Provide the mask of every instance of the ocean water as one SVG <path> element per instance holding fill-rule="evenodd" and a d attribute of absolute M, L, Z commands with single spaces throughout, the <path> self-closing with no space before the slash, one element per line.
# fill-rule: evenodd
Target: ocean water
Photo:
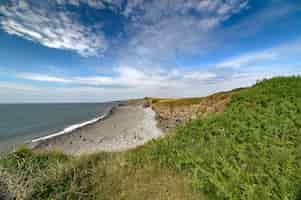
<path fill-rule="evenodd" d="M 100 117 L 108 113 L 117 102 L 111 103 L 77 103 L 55 104 L 0 104 L 0 152 L 5 152 L 21 144 L 56 133 L 64 133 L 94 121 Z"/>

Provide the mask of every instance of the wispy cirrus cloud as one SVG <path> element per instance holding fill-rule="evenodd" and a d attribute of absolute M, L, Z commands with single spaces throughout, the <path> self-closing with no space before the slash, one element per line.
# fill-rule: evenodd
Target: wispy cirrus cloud
<path fill-rule="evenodd" d="M 169 59 L 171 57 L 178 55 L 184 55 L 197 54 L 216 44 L 210 33 L 222 23 L 234 15 L 248 8 L 248 0 L 223 1 L 219 0 L 208 1 L 190 0 L 189 1 L 181 0 L 169 1 L 171 0 L 153 1 L 150 2 L 141 0 L 127 5 L 126 12 L 128 18 L 132 20 L 135 33 L 134 37 L 130 39 L 128 51 L 129 56 L 137 56 L 152 60 L 160 60 L 163 58 Z M 135 13 L 144 13 L 138 17 Z"/>
<path fill-rule="evenodd" d="M 39 43 L 50 48 L 65 49 L 75 51 L 84 56 L 90 56 L 97 55 L 108 48 L 107 40 L 101 30 L 96 32 L 89 27 L 82 24 L 78 19 L 75 13 L 72 13 L 63 8 L 58 7 L 55 0 L 46 4 L 40 5 L 44 2 L 21 0 L 19 1 L 11 0 L 0 4 L 0 23 L 3 30 L 10 34 L 16 35 Z"/>
<path fill-rule="evenodd" d="M 233 58 L 222 62 L 217 64 L 217 67 L 220 68 L 238 68 L 246 66 L 258 64 L 265 61 L 270 61 L 275 59 L 279 56 L 278 55 L 276 52 L 270 51 L 262 51 L 264 52 L 251 53 L 239 56 L 240 57 Z"/>
<path fill-rule="evenodd" d="M 157 55 L 165 56 L 177 53 L 184 52 L 188 53 L 195 52 L 198 48 L 206 46 L 205 42 L 207 37 L 206 32 L 215 27 L 240 11 L 248 8 L 248 0 L 228 0 L 224 1 L 220 0 L 207 1 L 191 0 L 165 0 L 157 1 L 135 0 L 131 1 L 121 0 L 57 0 L 48 2 L 25 0 L 10 0 L 0 4 L 0 22 L 2 29 L 9 33 L 34 41 L 51 48 L 63 49 L 75 51 L 84 56 L 93 56 L 102 54 L 111 48 L 114 42 L 106 34 L 106 28 L 103 24 L 109 24 L 108 29 L 112 30 L 111 23 L 112 18 L 107 19 L 102 16 L 96 20 L 93 20 L 93 24 L 84 23 L 81 19 L 88 17 L 79 12 L 74 12 L 67 6 L 73 6 L 77 7 L 84 5 L 102 11 L 104 10 L 115 13 L 115 17 L 122 21 L 126 21 L 126 24 L 120 23 L 120 27 L 112 34 L 119 35 L 127 35 L 129 42 L 125 41 L 126 44 L 124 48 L 119 47 L 120 55 L 127 49 L 133 49 L 129 53 L 140 57 L 142 53 L 148 60 Z"/>
<path fill-rule="evenodd" d="M 216 64 L 215 67 L 218 69 L 235 69 L 237 70 L 241 68 L 256 67 L 260 67 L 269 65 L 270 66 L 285 64 L 286 65 L 292 65 L 300 64 L 300 60 L 299 58 L 301 54 L 301 41 L 299 37 L 298 39 L 263 50 L 247 52 L 232 58 L 226 59 L 223 61 Z"/>
<path fill-rule="evenodd" d="M 115 10 L 117 9 L 121 9 L 122 5 L 124 1 L 122 0 L 55 0 L 58 4 L 62 5 L 66 5 L 67 4 L 75 6 L 79 6 L 82 4 L 83 4 L 87 5 L 96 9 L 111 9 Z"/>

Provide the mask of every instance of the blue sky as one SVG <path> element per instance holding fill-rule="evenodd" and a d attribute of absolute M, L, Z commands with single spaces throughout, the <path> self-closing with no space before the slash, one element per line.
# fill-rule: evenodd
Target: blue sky
<path fill-rule="evenodd" d="M 43 1 L 29 0 L 0 0 L 0 102 L 96 102 L 148 96 L 173 97 L 202 96 L 216 92 L 250 85 L 261 79 L 280 75 L 284 76 L 301 74 L 301 2 L 297 0 L 186 0 L 47 0 Z"/>

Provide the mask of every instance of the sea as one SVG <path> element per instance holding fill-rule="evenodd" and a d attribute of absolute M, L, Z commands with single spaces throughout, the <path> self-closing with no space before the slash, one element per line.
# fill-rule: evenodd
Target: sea
<path fill-rule="evenodd" d="M 100 120 L 108 114 L 114 106 L 118 105 L 118 102 L 111 102 L 107 103 L 68 103 L 48 104 L 44 103 L 40 104 L 0 104 L 0 152 L 2 153 L 10 151 L 23 144 L 45 139 L 53 136 L 67 133 Z"/>

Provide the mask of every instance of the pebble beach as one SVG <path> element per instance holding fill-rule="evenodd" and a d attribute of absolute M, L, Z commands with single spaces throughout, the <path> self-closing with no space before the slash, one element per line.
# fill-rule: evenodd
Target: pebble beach
<path fill-rule="evenodd" d="M 32 144 L 33 148 L 39 150 L 54 150 L 61 151 L 67 154 L 76 155 L 94 153 L 100 151 L 116 152 L 131 149 L 143 144 L 152 139 L 160 137 L 162 135 L 162 131 L 157 127 L 157 123 L 155 117 L 155 112 L 149 107 L 145 108 L 138 105 L 125 105 L 123 106 L 118 106 L 112 110 L 111 114 L 108 117 L 93 124 L 83 127 L 72 132 L 43 140 L 38 141 Z"/>

